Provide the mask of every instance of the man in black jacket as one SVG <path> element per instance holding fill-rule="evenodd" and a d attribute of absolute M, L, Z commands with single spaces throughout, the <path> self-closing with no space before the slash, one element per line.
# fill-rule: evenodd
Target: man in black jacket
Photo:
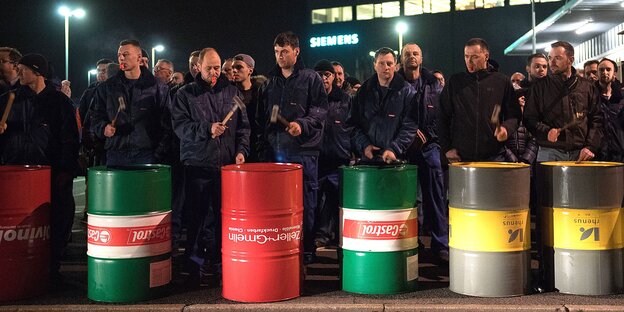
<path fill-rule="evenodd" d="M 17 89 L 20 85 L 19 83 L 17 65 L 19 61 L 22 56 L 20 52 L 16 49 L 9 47 L 0 47 L 0 95 L 7 91 Z"/>
<path fill-rule="evenodd" d="M 552 44 L 549 56 L 550 66 L 552 73 L 544 78 L 536 81 L 529 90 L 526 100 L 524 115 L 527 128 L 536 137 L 539 147 L 537 161 L 572 160 L 583 161 L 593 159 L 600 146 L 603 119 L 599 104 L 597 88 L 587 79 L 578 77 L 572 65 L 574 61 L 574 49 L 568 42 L 559 41 Z"/>
<path fill-rule="evenodd" d="M 602 146 L 602 156 L 603 160 L 622 162 L 624 161 L 624 102 L 622 92 L 622 84 L 617 80 L 616 76 L 618 69 L 616 62 L 608 58 L 604 58 L 599 62 L 598 69 L 598 74 L 599 78 L 596 85 L 600 93 L 600 103 L 604 116 L 604 138 Z"/>
<path fill-rule="evenodd" d="M 436 113 L 439 103 L 439 81 L 427 69 L 422 66 L 423 57 L 421 48 L 413 43 L 408 43 L 402 48 L 401 57 L 402 68 L 398 72 L 413 87 L 416 92 L 413 110 L 418 127 L 417 134 L 409 152 L 409 160 L 418 166 L 418 173 L 422 197 L 422 207 L 421 211 L 423 215 L 419 229 L 423 229 L 426 224 L 431 230 L 431 250 L 439 261 L 448 262 L 449 249 L 448 244 L 448 207 L 446 203 L 446 194 L 444 186 L 444 173 L 442 169 L 440 146 L 438 142 L 436 127 Z"/>
<path fill-rule="evenodd" d="M 214 48 L 206 48 L 201 51 L 199 63 L 200 73 L 194 82 L 184 86 L 176 93 L 172 113 L 172 119 L 175 132 L 180 139 L 180 158 L 185 167 L 186 187 L 186 198 L 189 202 L 191 219 L 188 228 L 185 256 L 189 259 L 187 263 L 200 265 L 205 264 L 204 268 L 217 273 L 221 262 L 221 182 L 220 167 L 234 163 L 243 164 L 249 154 L 249 138 L 250 128 L 245 110 L 238 110 L 225 124 L 221 123 L 234 104 L 233 97 L 242 95 L 221 73 L 221 59 Z M 192 274 L 200 273 L 196 270 Z"/>
<path fill-rule="evenodd" d="M 464 55 L 467 71 L 452 75 L 441 93 L 440 108 L 438 115 L 438 132 L 441 148 L 449 162 L 468 161 L 504 161 L 504 142 L 507 138 L 508 133 L 516 130 L 521 114 L 516 95 L 509 78 L 501 73 L 488 71 L 489 48 L 484 39 L 474 38 L 467 41 L 464 48 Z"/>
<path fill-rule="evenodd" d="M 77 168 L 78 148 L 78 130 L 71 100 L 61 92 L 56 90 L 52 84 L 44 78 L 48 72 L 48 61 L 40 54 L 27 54 L 22 57 L 18 65 L 19 78 L 21 86 L 15 90 L 16 96 L 6 123 L 0 126 L 0 147 L 1 163 L 9 165 L 48 165 L 52 167 L 50 228 L 51 250 L 51 272 L 53 277 L 57 277 L 61 259 L 71 233 L 75 210 L 75 206 L 72 190 L 74 174 Z M 9 92 L 0 97 L 0 112 L 5 110 Z"/>
<path fill-rule="evenodd" d="M 323 130 L 323 125 L 327 112 L 327 95 L 324 89 L 321 79 L 317 73 L 312 70 L 304 68 L 303 62 L 299 56 L 300 50 L 298 37 L 290 31 L 278 35 L 274 41 L 274 51 L 277 64 L 270 73 L 268 80 L 260 91 L 256 122 L 258 122 L 258 156 L 261 161 L 298 163 L 303 165 L 304 189 L 304 261 L 308 263 L 314 260 L 314 221 L 316 212 L 318 183 L 318 158 Z M 270 123 L 270 118 L 274 104 L 279 106 L 279 112 L 289 123 L 286 129 L 280 123 L 274 124 Z"/>
<path fill-rule="evenodd" d="M 118 55 L 121 70 L 113 77 L 101 83 L 97 88 L 94 100 L 94 107 L 91 130 L 99 137 L 105 140 L 105 148 L 107 152 L 107 165 L 121 165 L 159 163 L 165 156 L 169 145 L 171 122 L 167 114 L 163 113 L 169 101 L 167 86 L 156 80 L 146 67 L 138 66 L 141 59 L 141 50 L 139 42 L 135 40 L 125 40 L 120 43 Z"/>

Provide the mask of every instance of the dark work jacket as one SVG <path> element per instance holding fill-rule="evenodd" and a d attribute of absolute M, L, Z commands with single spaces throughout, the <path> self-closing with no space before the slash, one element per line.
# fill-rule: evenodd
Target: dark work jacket
<path fill-rule="evenodd" d="M 158 81 L 147 69 L 141 66 L 141 73 L 139 79 L 135 83 L 134 87 L 129 88 L 123 71 L 119 71 L 116 75 L 99 84 L 97 88 L 93 106 L 91 130 L 100 138 L 105 138 L 105 149 L 116 151 L 152 151 L 157 161 L 162 161 L 170 144 L 171 121 L 164 112 L 169 101 L 167 85 Z M 116 122 L 116 131 L 114 136 L 107 138 L 103 135 L 106 124 L 110 124 L 117 114 L 119 106 L 119 97 L 123 97 L 126 104 L 126 110 L 119 113 Z"/>
<path fill-rule="evenodd" d="M 227 128 L 223 134 L 213 139 L 211 131 L 212 123 L 222 122 L 225 117 L 234 105 L 233 97 L 237 95 L 241 97 L 240 92 L 222 74 L 217 80 L 216 86 L 212 87 L 200 77 L 199 73 L 195 82 L 186 85 L 176 92 L 172 113 L 173 128 L 180 140 L 180 158 L 184 165 L 215 168 L 234 163 L 236 155 L 241 152 L 246 158 L 249 153 L 249 139 L 250 127 L 246 112 L 238 109 L 226 123 Z"/>
<path fill-rule="evenodd" d="M 259 80 L 253 77 L 251 79 L 252 85 L 250 91 L 246 97 L 243 89 L 242 91 L 242 87 L 237 85 L 237 87 L 243 96 L 242 100 L 246 105 L 246 110 L 247 116 L 249 120 L 250 126 L 250 139 L 249 148 L 250 146 L 248 162 L 254 162 L 258 161 L 258 157 L 256 148 L 257 146 L 257 140 L 259 133 L 258 127 L 258 123 L 255 121 L 259 98 L 259 91 L 262 86 L 262 83 L 258 81 Z"/>
<path fill-rule="evenodd" d="M 522 114 L 512 85 L 508 77 L 501 73 L 482 70 L 474 73 L 463 72 L 452 75 L 443 89 L 440 99 L 440 108 L 438 112 L 438 132 L 440 145 L 443 154 L 452 149 L 456 148 L 462 161 L 483 161 L 502 153 L 504 149 L 504 142 L 498 142 L 494 134 L 496 127 L 490 121 L 495 105 L 501 105 L 501 111 L 498 117 L 502 126 L 506 128 L 508 135 L 516 130 Z"/>
<path fill-rule="evenodd" d="M 82 123 L 82 127 L 89 130 L 91 124 L 91 120 L 93 107 L 93 100 L 95 96 L 96 89 L 99 82 L 95 82 L 88 86 L 88 87 L 83 93 L 79 101 L 79 113 L 80 119 Z"/>
<path fill-rule="evenodd" d="M 348 164 L 351 158 L 351 135 L 352 127 L 347 125 L 347 120 L 351 104 L 351 97 L 339 88 L 334 85 L 328 96 L 328 107 L 327 116 L 325 122 L 322 147 L 319 163 L 321 167 L 331 167 L 333 169 L 339 166 Z"/>
<path fill-rule="evenodd" d="M 355 149 L 360 155 L 364 155 L 364 151 L 367 146 L 373 145 L 381 148 L 380 153 L 384 150 L 391 150 L 397 158 L 405 158 L 405 153 L 416 135 L 417 125 L 413 118 L 412 109 L 414 102 L 415 91 L 409 83 L 405 81 L 401 75 L 395 74 L 388 87 L 386 95 L 382 98 L 382 93 L 376 73 L 363 83 L 354 97 L 350 114 L 349 124 L 354 127 L 352 137 Z"/>
<path fill-rule="evenodd" d="M 327 96 L 320 76 L 313 70 L 305 69 L 302 61 L 299 57 L 294 66 L 294 71 L 287 79 L 282 75 L 280 67 L 276 65 L 270 73 L 268 79 L 260 90 L 256 118 L 258 125 L 258 148 L 260 160 L 273 161 L 284 156 L 319 155 L 323 131 L 323 125 L 327 112 Z M 278 105 L 280 113 L 288 122 L 297 122 L 301 127 L 302 131 L 301 135 L 294 137 L 284 130 L 285 126 L 279 123 L 271 124 L 270 118 L 273 105 Z"/>
<path fill-rule="evenodd" d="M 78 130 L 73 106 L 69 98 L 46 81 L 46 86 L 39 94 L 35 94 L 28 86 L 22 86 L 16 90 L 16 96 L 7 120 L 7 131 L 0 136 L 0 152 L 2 164 L 45 165 L 50 165 L 54 169 L 65 171 L 73 174 L 77 167 L 77 163 L 79 144 Z M 9 94 L 5 93 L 0 98 L 0 112 L 4 112 Z"/>
<path fill-rule="evenodd" d="M 604 119 L 604 126 L 603 131 L 604 135 L 602 144 L 601 157 L 602 160 L 624 162 L 624 102 L 621 89 L 623 87 L 617 79 L 612 82 L 612 96 L 608 99 L 602 95 L 602 91 L 599 82 L 596 82 L 596 86 L 600 91 L 600 104 Z"/>
<path fill-rule="evenodd" d="M 602 134 L 603 118 L 599 103 L 599 93 L 596 87 L 589 80 L 577 76 L 574 67 L 571 77 L 564 80 L 561 75 L 548 75 L 534 82 L 527 95 L 524 115 L 526 127 L 536 138 L 539 146 L 569 151 L 581 149 L 587 147 L 594 153 L 598 152 L 600 147 Z M 560 133 L 557 142 L 549 142 L 547 138 L 548 132 L 553 128 L 560 128 L 575 121 L 578 122 Z"/>
<path fill-rule="evenodd" d="M 411 110 L 418 126 L 418 131 L 414 143 L 418 146 L 423 147 L 430 143 L 437 143 L 438 139 L 437 132 L 437 112 L 439 104 L 439 82 L 427 69 L 421 67 L 420 83 L 419 86 L 415 86 L 415 83 L 407 80 L 414 88 L 416 92 L 414 104 L 417 105 Z M 405 73 L 402 67 L 398 72 L 405 80 Z"/>

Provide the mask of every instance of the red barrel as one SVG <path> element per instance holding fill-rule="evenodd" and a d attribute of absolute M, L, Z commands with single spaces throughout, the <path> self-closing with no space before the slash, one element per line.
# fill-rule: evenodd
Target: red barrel
<path fill-rule="evenodd" d="M 302 273 L 303 200 L 303 178 L 301 165 L 272 163 L 252 163 L 240 165 L 230 165 L 222 168 L 222 226 L 223 298 L 243 302 L 271 302 L 295 298 L 301 295 Z"/>
<path fill-rule="evenodd" d="M 0 301 L 16 300 L 35 296 L 43 293 L 47 290 L 49 275 L 50 239 L 50 189 L 51 171 L 49 167 L 35 166 L 0 166 Z"/>

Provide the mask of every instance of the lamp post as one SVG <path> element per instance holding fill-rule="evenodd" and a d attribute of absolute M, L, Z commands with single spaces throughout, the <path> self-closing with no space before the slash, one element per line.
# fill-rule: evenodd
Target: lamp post
<path fill-rule="evenodd" d="M 403 35 L 407 30 L 408 27 L 406 23 L 402 22 L 398 22 L 395 27 L 395 30 L 398 32 L 399 36 L 399 47 L 398 52 L 400 53 L 403 51 L 401 51 L 403 44 Z"/>
<path fill-rule="evenodd" d="M 153 71 L 155 64 L 155 52 L 161 52 L 164 50 L 164 46 L 162 45 L 158 45 L 154 47 L 152 47 L 151 52 L 151 67 Z"/>
<path fill-rule="evenodd" d="M 73 16 L 79 18 L 83 18 L 86 13 L 82 8 L 75 9 L 71 9 L 66 6 L 63 6 L 58 9 L 58 13 L 63 16 L 64 16 L 65 20 L 65 79 L 69 80 L 68 74 L 69 60 L 68 62 L 69 56 L 69 18 Z"/>
<path fill-rule="evenodd" d="M 91 77 L 92 75 L 96 75 L 97 73 L 97 69 L 92 69 L 88 71 L 88 86 L 92 85 L 91 84 Z"/>

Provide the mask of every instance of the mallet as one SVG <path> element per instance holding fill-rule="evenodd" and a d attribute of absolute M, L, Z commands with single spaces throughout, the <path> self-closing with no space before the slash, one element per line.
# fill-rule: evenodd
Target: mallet
<path fill-rule="evenodd" d="M 289 125 L 290 123 L 283 117 L 279 114 L 279 107 L 278 105 L 274 105 L 272 108 L 272 111 L 270 119 L 270 123 L 272 123 L 274 124 L 278 122 L 285 126 L 285 127 L 289 127 Z"/>
<path fill-rule="evenodd" d="M 125 111 L 126 107 L 126 104 L 124 99 L 121 95 L 118 99 L 119 105 L 118 110 L 116 114 L 111 123 L 112 127 L 115 127 L 116 121 L 120 112 L 123 111 Z"/>
<path fill-rule="evenodd" d="M 238 109 L 243 110 L 246 108 L 246 107 L 243 101 L 236 95 L 233 98 L 234 104 L 230 111 L 227 114 L 221 123 L 224 126 L 227 122 Z M 213 133 L 212 137 L 213 139 L 216 137 Z"/>
<path fill-rule="evenodd" d="M 13 92 L 9 92 L 7 103 L 4 112 L 0 121 L 0 126 L 6 130 L 7 126 L 6 122 L 8 118 L 8 116 L 15 98 L 15 93 Z"/>

